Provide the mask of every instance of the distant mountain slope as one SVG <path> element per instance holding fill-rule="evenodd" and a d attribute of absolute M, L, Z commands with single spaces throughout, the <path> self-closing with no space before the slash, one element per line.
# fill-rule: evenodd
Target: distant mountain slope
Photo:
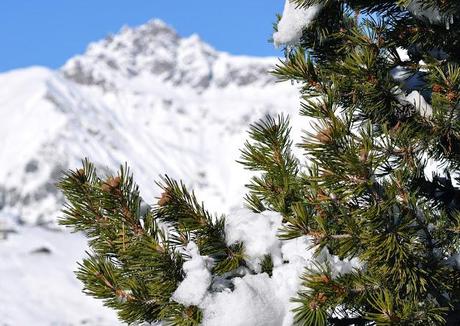
<path fill-rule="evenodd" d="M 55 187 L 55 182 L 63 170 L 79 166 L 81 158 L 88 157 L 104 170 L 114 170 L 125 161 L 131 166 L 146 202 L 153 202 L 157 192 L 154 182 L 160 174 L 167 173 L 173 177 L 183 179 L 189 186 L 194 188 L 211 209 L 225 211 L 232 205 L 241 201 L 244 183 L 248 180 L 247 175 L 235 161 L 244 142 L 248 125 L 265 115 L 280 112 L 297 114 L 298 96 L 296 88 L 289 84 L 276 82 L 268 72 L 276 62 L 276 58 L 263 58 L 235 56 L 217 51 L 194 35 L 183 39 L 171 28 L 157 19 L 136 28 L 123 28 L 120 33 L 90 45 L 86 53 L 72 58 L 58 71 L 35 67 L 0 74 L 0 168 L 0 214 L 31 223 L 53 221 L 61 209 L 62 199 Z"/>

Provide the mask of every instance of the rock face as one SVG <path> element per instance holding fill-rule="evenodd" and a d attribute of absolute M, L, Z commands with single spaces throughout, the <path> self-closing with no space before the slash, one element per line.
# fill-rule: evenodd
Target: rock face
<path fill-rule="evenodd" d="M 109 173 L 126 161 L 131 167 L 146 202 L 153 202 L 158 190 L 154 182 L 161 173 L 182 179 L 195 190 L 211 209 L 225 212 L 231 206 L 241 201 L 247 175 L 235 161 L 244 142 L 248 125 L 267 114 L 285 113 L 297 115 L 298 93 L 295 87 L 284 83 L 277 83 L 269 73 L 278 59 L 236 56 L 217 51 L 194 35 L 183 39 L 171 28 L 157 19 L 136 28 L 125 27 L 117 34 L 90 45 L 85 53 L 72 58 L 57 72 L 39 66 L 0 74 L 0 83 L 8 86 L 0 88 L 0 213 L 15 220 L 30 223 L 44 223 L 54 221 L 62 205 L 62 198 L 54 185 L 64 170 L 79 166 L 82 158 L 89 157 L 104 173 Z"/>

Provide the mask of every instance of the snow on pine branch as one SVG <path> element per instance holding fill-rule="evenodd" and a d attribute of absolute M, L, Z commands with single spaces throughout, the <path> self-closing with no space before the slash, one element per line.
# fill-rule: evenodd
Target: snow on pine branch
<path fill-rule="evenodd" d="M 317 4 L 306 7 L 300 7 L 292 0 L 286 0 L 282 17 L 277 26 L 277 30 L 273 35 L 274 45 L 277 47 L 284 45 L 290 46 L 295 45 L 299 42 L 302 35 L 303 29 L 311 25 L 325 5 L 323 4 Z M 413 0 L 407 5 L 407 9 L 415 16 L 427 20 L 431 23 L 436 24 L 445 24 L 447 31 L 453 22 L 453 15 L 446 15 L 440 12 L 439 9 L 434 7 L 424 8 L 419 0 Z"/>
<path fill-rule="evenodd" d="M 247 325 L 256 326 L 289 326 L 294 324 L 292 309 L 297 306 L 291 300 L 301 288 L 301 275 L 305 272 L 305 268 L 313 268 L 318 264 L 323 264 L 327 263 L 331 265 L 333 277 L 351 272 L 354 268 L 363 269 L 360 261 L 356 258 L 349 260 L 340 260 L 338 256 L 330 255 L 326 247 L 316 257 L 314 241 L 311 237 L 305 236 L 290 240 L 281 240 L 277 237 L 277 233 L 282 224 L 282 217 L 279 213 L 269 212 L 255 213 L 245 208 L 233 210 L 227 217 L 225 229 L 228 245 L 240 241 L 244 242 L 249 268 L 242 268 L 235 272 L 224 276 L 211 275 L 212 262 L 209 257 L 200 255 L 198 248 L 192 241 L 185 250 L 191 258 L 182 266 L 186 276 L 172 296 L 173 300 L 186 306 L 193 305 L 198 306 L 203 312 L 203 326 L 218 326 L 222 325 L 243 326 Z M 272 276 L 265 273 L 259 273 L 262 260 L 265 255 L 271 256 L 273 263 Z"/>
<path fill-rule="evenodd" d="M 255 214 L 251 212 L 249 217 L 247 208 L 234 211 L 226 221 L 226 234 L 228 246 L 242 241 L 245 245 L 248 265 L 255 271 L 260 272 L 262 259 L 266 255 L 270 255 L 275 265 L 280 263 L 279 240 L 277 236 L 278 229 L 282 224 L 282 217 L 279 213 L 267 211 L 259 214 Z"/>
<path fill-rule="evenodd" d="M 298 7 L 292 0 L 286 0 L 282 17 L 278 24 L 278 31 L 273 34 L 273 38 L 275 46 L 278 47 L 282 45 L 296 45 L 300 40 L 303 29 L 309 26 L 317 16 L 324 6 L 321 4 L 316 4 L 309 7 L 303 8 Z"/>
<path fill-rule="evenodd" d="M 451 25 L 454 23 L 454 15 L 449 15 L 443 14 L 438 8 L 434 7 L 424 7 L 421 0 L 413 0 L 407 5 L 407 9 L 416 17 L 420 19 L 428 20 L 432 24 L 436 24 L 438 25 L 445 24 L 446 29 L 449 30 Z"/>

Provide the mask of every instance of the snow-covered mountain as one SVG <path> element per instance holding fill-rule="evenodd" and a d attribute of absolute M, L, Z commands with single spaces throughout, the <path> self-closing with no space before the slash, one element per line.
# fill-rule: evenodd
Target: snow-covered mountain
<path fill-rule="evenodd" d="M 90 45 L 84 54 L 71 58 L 59 71 L 40 67 L 33 67 L 0 74 L 0 198 L 0 230 L 7 224 L 17 231 L 4 242 L 0 233 L 0 302 L 0 316 L 4 325 L 117 325 L 114 311 L 102 308 L 102 303 L 81 293 L 81 284 L 71 272 L 77 268 L 76 262 L 84 256 L 85 240 L 81 235 L 44 229 L 32 225 L 55 221 L 64 200 L 54 185 L 64 170 L 80 166 L 82 158 L 89 157 L 103 171 L 109 173 L 125 162 L 130 165 L 146 202 L 153 203 L 159 192 L 154 182 L 161 173 L 183 179 L 212 210 L 224 213 L 233 205 L 240 205 L 248 175 L 236 162 L 247 135 L 248 125 L 265 115 L 281 112 L 297 115 L 298 91 L 291 84 L 277 83 L 269 73 L 278 59 L 237 56 L 217 51 L 194 35 L 186 38 L 181 37 L 170 27 L 157 19 L 137 28 L 124 28 L 117 34 Z M 27 225 L 20 226 L 16 223 L 25 221 Z"/>
<path fill-rule="evenodd" d="M 78 167 L 82 158 L 87 157 L 104 170 L 114 170 L 125 161 L 131 166 L 146 202 L 153 202 L 158 190 L 153 182 L 163 173 L 182 179 L 200 195 L 211 209 L 225 212 L 230 206 L 240 202 L 247 175 L 235 161 L 244 142 L 248 125 L 265 115 L 280 112 L 297 114 L 298 92 L 292 85 L 275 81 L 268 71 L 274 67 L 278 59 L 237 56 L 215 50 L 195 35 L 184 38 L 160 20 L 153 20 L 137 28 L 124 27 L 119 33 L 90 45 L 85 53 L 72 58 L 58 71 L 40 67 L 33 67 L 0 74 L 0 215 L 12 220 L 32 223 L 53 221 L 59 213 L 62 199 L 54 184 L 65 169 Z"/>

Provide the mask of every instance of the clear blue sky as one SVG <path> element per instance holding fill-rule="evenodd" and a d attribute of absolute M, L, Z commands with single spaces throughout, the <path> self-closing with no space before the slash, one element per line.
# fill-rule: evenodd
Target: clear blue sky
<path fill-rule="evenodd" d="M 31 65 L 43 65 L 54 68 L 61 66 L 68 58 L 84 51 L 88 43 L 102 38 L 111 33 L 115 33 L 124 25 L 134 26 L 142 24 L 152 18 L 159 18 L 171 25 L 182 35 L 186 36 L 195 32 L 217 49 L 236 54 L 258 55 L 262 56 L 279 55 L 280 51 L 275 49 L 266 41 L 270 38 L 276 13 L 282 12 L 284 0 L 111 0 L 0 0 L 0 72 Z"/>

